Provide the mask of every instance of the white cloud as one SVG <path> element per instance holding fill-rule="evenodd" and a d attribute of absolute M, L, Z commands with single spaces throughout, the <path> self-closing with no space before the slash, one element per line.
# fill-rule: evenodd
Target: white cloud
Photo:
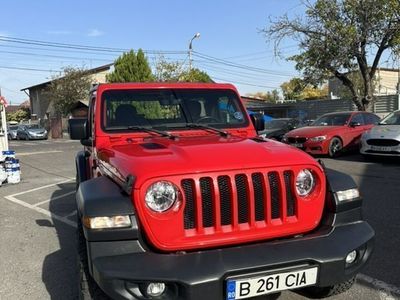
<path fill-rule="evenodd" d="M 91 37 L 98 37 L 104 35 L 104 32 L 97 29 L 91 29 L 90 31 L 89 29 L 88 36 Z"/>

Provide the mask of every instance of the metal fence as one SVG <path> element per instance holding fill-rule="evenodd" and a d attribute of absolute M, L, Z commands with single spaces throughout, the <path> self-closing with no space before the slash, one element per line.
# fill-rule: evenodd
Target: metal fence
<path fill-rule="evenodd" d="M 249 110 L 261 112 L 270 115 L 275 118 L 284 117 L 307 119 L 315 119 L 326 113 L 344 111 L 352 111 L 357 109 L 351 100 L 344 100 L 341 99 L 337 100 L 316 100 L 300 101 L 293 103 L 285 103 L 275 104 L 258 101 L 247 101 L 246 106 Z M 385 96 L 378 96 L 375 101 L 372 107 L 371 106 L 373 112 L 381 116 L 385 115 L 390 112 L 400 109 L 400 99 L 399 95 L 389 95 Z"/>

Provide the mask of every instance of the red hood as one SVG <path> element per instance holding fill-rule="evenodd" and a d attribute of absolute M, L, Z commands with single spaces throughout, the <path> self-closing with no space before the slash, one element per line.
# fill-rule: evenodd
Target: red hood
<path fill-rule="evenodd" d="M 143 182 L 151 178 L 163 176 L 203 173 L 215 171 L 236 170 L 265 167 L 271 167 L 287 165 L 311 164 L 316 165 L 316 161 L 304 152 L 275 141 L 258 142 L 253 140 L 239 137 L 232 137 L 226 138 L 215 135 L 199 137 L 184 137 L 176 141 L 163 138 L 150 138 L 145 141 L 113 146 L 109 149 L 100 149 L 97 153 L 101 164 L 110 172 L 122 179 L 131 174 L 137 178 L 134 188 L 139 188 Z"/>
<path fill-rule="evenodd" d="M 342 130 L 346 126 L 306 126 L 308 127 L 304 127 L 293 130 L 286 134 L 287 137 L 297 137 L 295 136 L 301 137 L 305 137 L 309 138 L 317 136 L 326 135 Z"/>

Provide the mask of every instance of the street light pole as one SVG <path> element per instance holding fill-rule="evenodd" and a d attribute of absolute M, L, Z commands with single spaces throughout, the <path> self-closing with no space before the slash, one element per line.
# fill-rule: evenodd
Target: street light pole
<path fill-rule="evenodd" d="M 192 67 L 192 44 L 193 40 L 200 37 L 200 33 L 196 33 L 191 39 L 189 45 L 189 72 L 191 71 Z"/>

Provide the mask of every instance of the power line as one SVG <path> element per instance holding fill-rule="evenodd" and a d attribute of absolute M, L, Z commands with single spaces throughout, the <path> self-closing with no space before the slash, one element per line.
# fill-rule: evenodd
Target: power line
<path fill-rule="evenodd" d="M 204 61 L 202 62 L 196 61 L 196 64 L 202 66 L 203 68 L 210 69 L 220 72 L 226 73 L 232 75 L 242 76 L 247 77 L 253 79 L 257 79 L 264 78 L 271 79 L 272 75 L 261 75 L 254 72 L 248 71 L 241 71 L 239 70 L 237 71 L 233 69 L 225 68 L 221 66 L 216 65 L 210 62 Z M 281 81 L 280 79 L 276 79 L 276 80 Z"/>
<path fill-rule="evenodd" d="M 24 44 L 41 46 L 58 48 L 62 48 L 82 50 L 87 50 L 103 52 L 119 53 L 124 52 L 130 51 L 132 49 L 122 48 L 104 47 L 84 45 L 77 44 L 61 43 L 53 42 L 38 40 L 18 38 L 9 37 L 0 35 L 0 41 Z M 184 54 L 188 51 L 177 51 L 155 50 L 141 50 L 145 53 L 152 54 L 156 54 L 160 53 L 165 54 Z"/>
<path fill-rule="evenodd" d="M 248 66 L 246 65 L 238 64 L 225 60 L 216 58 L 208 55 L 202 54 L 198 52 L 193 51 L 193 54 L 198 57 L 217 63 L 225 65 L 232 67 L 246 70 L 256 72 L 272 75 L 276 76 L 280 76 L 284 77 L 293 76 L 293 74 L 286 73 L 274 70 L 263 69 L 261 68 Z"/>
<path fill-rule="evenodd" d="M 0 53 L 11 54 L 21 55 L 28 56 L 44 57 L 55 58 L 71 59 L 78 60 L 86 60 L 103 61 L 110 62 L 110 60 L 108 59 L 88 58 L 82 58 L 78 57 L 64 56 L 55 55 L 43 54 L 31 53 L 23 52 L 5 51 L 1 51 L 0 49 Z"/>
<path fill-rule="evenodd" d="M 225 82 L 229 82 L 239 84 L 251 86 L 264 88 L 273 89 L 279 88 L 280 87 L 272 86 L 259 85 L 246 82 L 236 81 L 229 80 L 227 79 L 219 78 L 212 76 L 213 79 Z"/>
<path fill-rule="evenodd" d="M 44 69 L 28 68 L 20 67 L 4 66 L 0 66 L 0 69 L 5 69 L 18 70 L 29 71 L 46 72 L 52 72 L 57 73 L 61 71 L 59 70 L 48 70 Z"/>

